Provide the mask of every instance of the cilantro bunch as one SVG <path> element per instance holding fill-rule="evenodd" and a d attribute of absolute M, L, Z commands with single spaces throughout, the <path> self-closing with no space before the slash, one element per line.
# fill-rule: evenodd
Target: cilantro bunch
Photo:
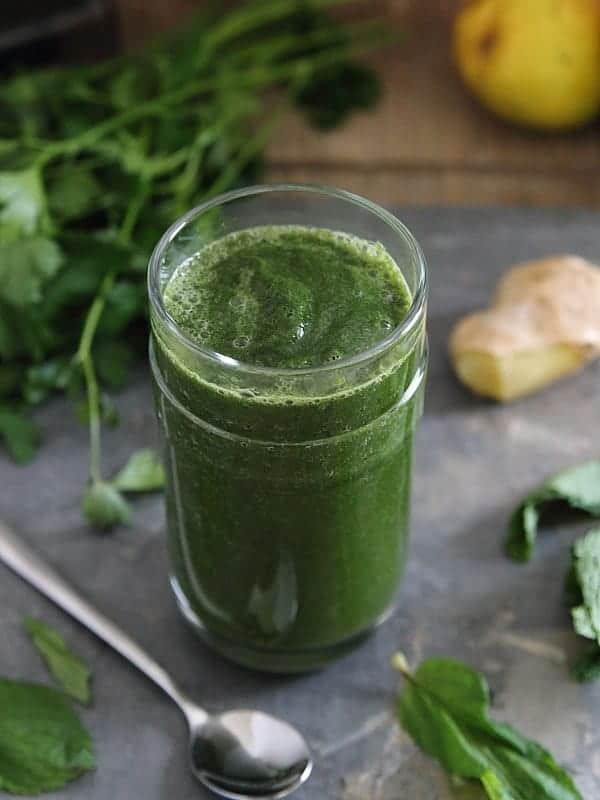
<path fill-rule="evenodd" d="M 149 253 L 162 232 L 184 211 L 210 196 L 255 178 L 261 155 L 282 103 L 296 102 L 315 124 L 332 128 L 354 107 L 369 107 L 376 99 L 379 85 L 370 71 L 351 61 L 353 54 L 382 42 L 384 35 L 378 23 L 345 25 L 334 22 L 322 9 L 337 0 L 251 0 L 226 14 L 205 10 L 180 32 L 152 45 L 140 54 L 90 66 L 20 74 L 0 85 L 0 440 L 19 463 L 32 459 L 41 436 L 28 413 L 55 391 L 70 395 L 78 417 L 90 425 L 89 481 L 83 509 L 92 521 L 105 526 L 128 519 L 129 509 L 117 486 L 102 477 L 101 426 L 117 422 L 107 393 L 126 384 L 132 362 L 145 345 L 145 271 Z M 284 90 L 274 109 L 272 88 Z"/>

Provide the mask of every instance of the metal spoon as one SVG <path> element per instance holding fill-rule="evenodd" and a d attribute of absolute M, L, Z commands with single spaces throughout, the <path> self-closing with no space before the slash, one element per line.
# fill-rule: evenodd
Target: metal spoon
<path fill-rule="evenodd" d="M 240 800 L 251 798 L 275 799 L 285 797 L 306 781 L 312 771 L 312 760 L 305 740 L 293 727 L 281 720 L 258 711 L 240 710 L 212 716 L 194 703 L 179 689 L 165 670 L 156 662 L 131 638 L 72 589 L 58 573 L 41 559 L 0 521 L 0 560 L 26 581 L 85 626 L 134 665 L 159 686 L 179 707 L 186 718 L 190 733 L 190 761 L 192 772 L 201 783 L 220 796 Z"/>

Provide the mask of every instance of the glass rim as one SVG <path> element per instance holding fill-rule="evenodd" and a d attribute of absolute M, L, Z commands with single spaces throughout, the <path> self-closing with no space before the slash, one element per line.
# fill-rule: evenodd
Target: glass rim
<path fill-rule="evenodd" d="M 410 333 L 421 317 L 426 303 L 428 288 L 427 268 L 425 258 L 420 246 L 408 227 L 393 214 L 381 206 L 353 192 L 324 185 L 295 183 L 273 183 L 252 185 L 222 193 L 194 207 L 177 219 L 165 232 L 156 245 L 150 257 L 147 275 L 147 286 L 150 305 L 167 329 L 195 354 L 223 367 L 268 376 L 296 376 L 335 371 L 371 360 L 387 350 Z M 387 224 L 409 247 L 417 268 L 417 283 L 408 312 L 399 324 L 384 337 L 366 349 L 331 362 L 300 368 L 262 366 L 239 360 L 198 343 L 185 333 L 166 309 L 161 290 L 159 278 L 163 253 L 185 226 L 213 208 L 225 205 L 232 201 L 277 192 L 292 192 L 321 195 L 350 203 L 363 209 Z"/>

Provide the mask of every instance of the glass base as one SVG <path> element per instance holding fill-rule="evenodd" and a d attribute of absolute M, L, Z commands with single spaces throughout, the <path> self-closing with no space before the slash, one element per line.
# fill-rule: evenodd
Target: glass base
<path fill-rule="evenodd" d="M 356 648 L 380 625 L 389 619 L 396 605 L 392 605 L 368 627 L 346 639 L 329 646 L 300 650 L 278 650 L 263 648 L 252 648 L 241 645 L 209 630 L 200 619 L 190 605 L 177 579 L 170 574 L 170 582 L 179 610 L 187 623 L 206 644 L 226 658 L 242 666 L 259 671 L 280 674 L 289 674 L 315 671 L 325 667 L 328 663 L 341 657 Z"/>

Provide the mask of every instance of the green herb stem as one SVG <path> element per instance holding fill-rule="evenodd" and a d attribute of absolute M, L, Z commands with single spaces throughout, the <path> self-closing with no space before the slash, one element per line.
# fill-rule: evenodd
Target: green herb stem
<path fill-rule="evenodd" d="M 99 390 L 91 350 L 96 330 L 105 306 L 106 298 L 114 283 L 116 272 L 115 268 L 105 275 L 101 283 L 97 294 L 87 314 L 84 325 L 76 358 L 82 369 L 85 378 L 88 407 L 90 444 L 89 463 L 89 478 L 93 483 L 101 481 L 101 414 Z"/>
<path fill-rule="evenodd" d="M 88 407 L 90 444 L 89 467 L 89 476 L 92 484 L 102 480 L 101 455 L 101 416 L 100 397 L 96 373 L 93 360 L 92 349 L 95 335 L 106 304 L 106 300 L 114 284 L 119 267 L 114 267 L 104 277 L 86 317 L 76 357 L 77 362 L 81 365 L 85 377 Z M 146 182 L 142 182 L 138 191 L 129 204 L 118 237 L 122 244 L 129 243 L 136 223 L 148 193 L 148 186 Z"/>

